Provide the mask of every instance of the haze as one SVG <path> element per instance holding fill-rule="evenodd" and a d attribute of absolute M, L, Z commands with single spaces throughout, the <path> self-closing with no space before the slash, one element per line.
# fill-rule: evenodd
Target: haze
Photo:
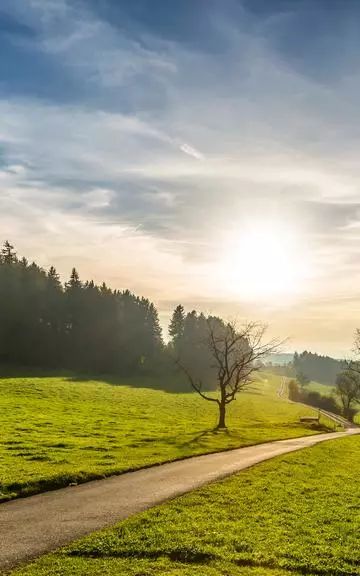
<path fill-rule="evenodd" d="M 227 318 L 256 319 L 270 323 L 272 334 L 290 338 L 289 349 L 309 348 L 339 357 L 350 353 L 360 304 L 359 90 L 360 8 L 358 1 L 194 1 L 142 3 L 62 0 L 2 0 L 0 11 L 0 227 L 2 239 L 9 239 L 20 253 L 46 267 L 53 263 L 65 280 L 76 265 L 82 278 L 107 282 L 112 288 L 127 288 L 152 299 L 158 307 L 164 326 L 177 303 Z"/>

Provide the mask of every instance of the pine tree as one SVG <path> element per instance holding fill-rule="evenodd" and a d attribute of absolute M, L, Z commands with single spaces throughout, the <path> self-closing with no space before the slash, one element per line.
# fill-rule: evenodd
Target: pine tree
<path fill-rule="evenodd" d="M 182 305 L 178 305 L 174 311 L 170 322 L 168 331 L 174 345 L 182 338 L 184 334 L 185 318 L 185 314 L 184 309 Z"/>
<path fill-rule="evenodd" d="M 80 280 L 79 275 L 75 267 L 72 270 L 69 281 L 68 282 L 66 285 L 67 289 L 80 288 L 82 287 L 82 284 Z"/>
<path fill-rule="evenodd" d="M 16 253 L 14 249 L 14 246 L 9 243 L 10 242 L 6 240 L 3 247 L 1 251 L 1 261 L 5 264 L 12 264 L 16 262 L 17 262 L 17 258 Z"/>
<path fill-rule="evenodd" d="M 54 266 L 51 266 L 48 272 L 48 274 L 47 276 L 52 286 L 55 286 L 60 287 L 61 285 L 59 274 L 57 272 Z"/>

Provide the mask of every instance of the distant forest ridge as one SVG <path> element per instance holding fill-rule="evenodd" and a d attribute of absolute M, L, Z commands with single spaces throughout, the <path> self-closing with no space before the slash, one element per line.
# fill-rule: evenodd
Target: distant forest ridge
<path fill-rule="evenodd" d="M 298 379 L 304 383 L 308 380 L 313 380 L 320 383 L 333 385 L 335 384 L 337 375 L 346 367 L 345 361 L 335 359 L 331 357 L 319 355 L 315 353 L 305 351 L 301 353 L 294 352 L 293 366 Z"/>
<path fill-rule="evenodd" d="M 332 357 L 311 352 L 305 350 L 301 353 L 295 352 L 296 353 L 271 354 L 266 360 L 266 364 L 270 364 L 274 366 L 286 366 L 291 365 L 295 375 L 302 384 L 306 384 L 309 381 L 313 380 L 323 384 L 334 385 L 338 374 L 344 369 L 345 365 L 344 361 L 332 358 Z"/>
<path fill-rule="evenodd" d="M 295 353 L 274 353 L 276 354 L 271 354 L 265 358 L 265 364 L 270 364 L 278 366 L 283 366 L 293 362 L 294 354 Z"/>
<path fill-rule="evenodd" d="M 304 350 L 304 352 L 287 353 L 283 354 L 270 354 L 265 363 L 275 366 L 291 366 L 293 370 L 293 375 L 297 377 L 302 384 L 305 384 L 312 379 L 321 384 L 335 384 L 337 375 L 345 368 L 345 362 L 329 356 L 325 356 Z"/>

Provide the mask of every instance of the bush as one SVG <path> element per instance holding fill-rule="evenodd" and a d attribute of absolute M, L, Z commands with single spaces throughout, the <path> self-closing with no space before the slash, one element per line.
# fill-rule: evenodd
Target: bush
<path fill-rule="evenodd" d="M 334 397 L 330 396 L 324 396 L 314 391 L 307 392 L 307 391 L 301 388 L 295 380 L 291 380 L 288 385 L 289 395 L 290 400 L 297 402 L 301 402 L 305 404 L 331 412 L 338 414 L 341 414 L 341 410 L 336 401 Z"/>

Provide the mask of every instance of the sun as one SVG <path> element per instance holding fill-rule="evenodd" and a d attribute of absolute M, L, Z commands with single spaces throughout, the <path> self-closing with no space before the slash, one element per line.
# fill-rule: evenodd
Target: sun
<path fill-rule="evenodd" d="M 220 263 L 220 275 L 226 286 L 226 291 L 232 294 L 246 299 L 267 301 L 270 303 L 281 298 L 290 299 L 304 292 L 310 269 L 310 264 L 304 244 L 298 234 L 294 231 L 277 222 L 270 223 L 257 222 L 238 231 L 230 233 L 225 241 Z"/>

